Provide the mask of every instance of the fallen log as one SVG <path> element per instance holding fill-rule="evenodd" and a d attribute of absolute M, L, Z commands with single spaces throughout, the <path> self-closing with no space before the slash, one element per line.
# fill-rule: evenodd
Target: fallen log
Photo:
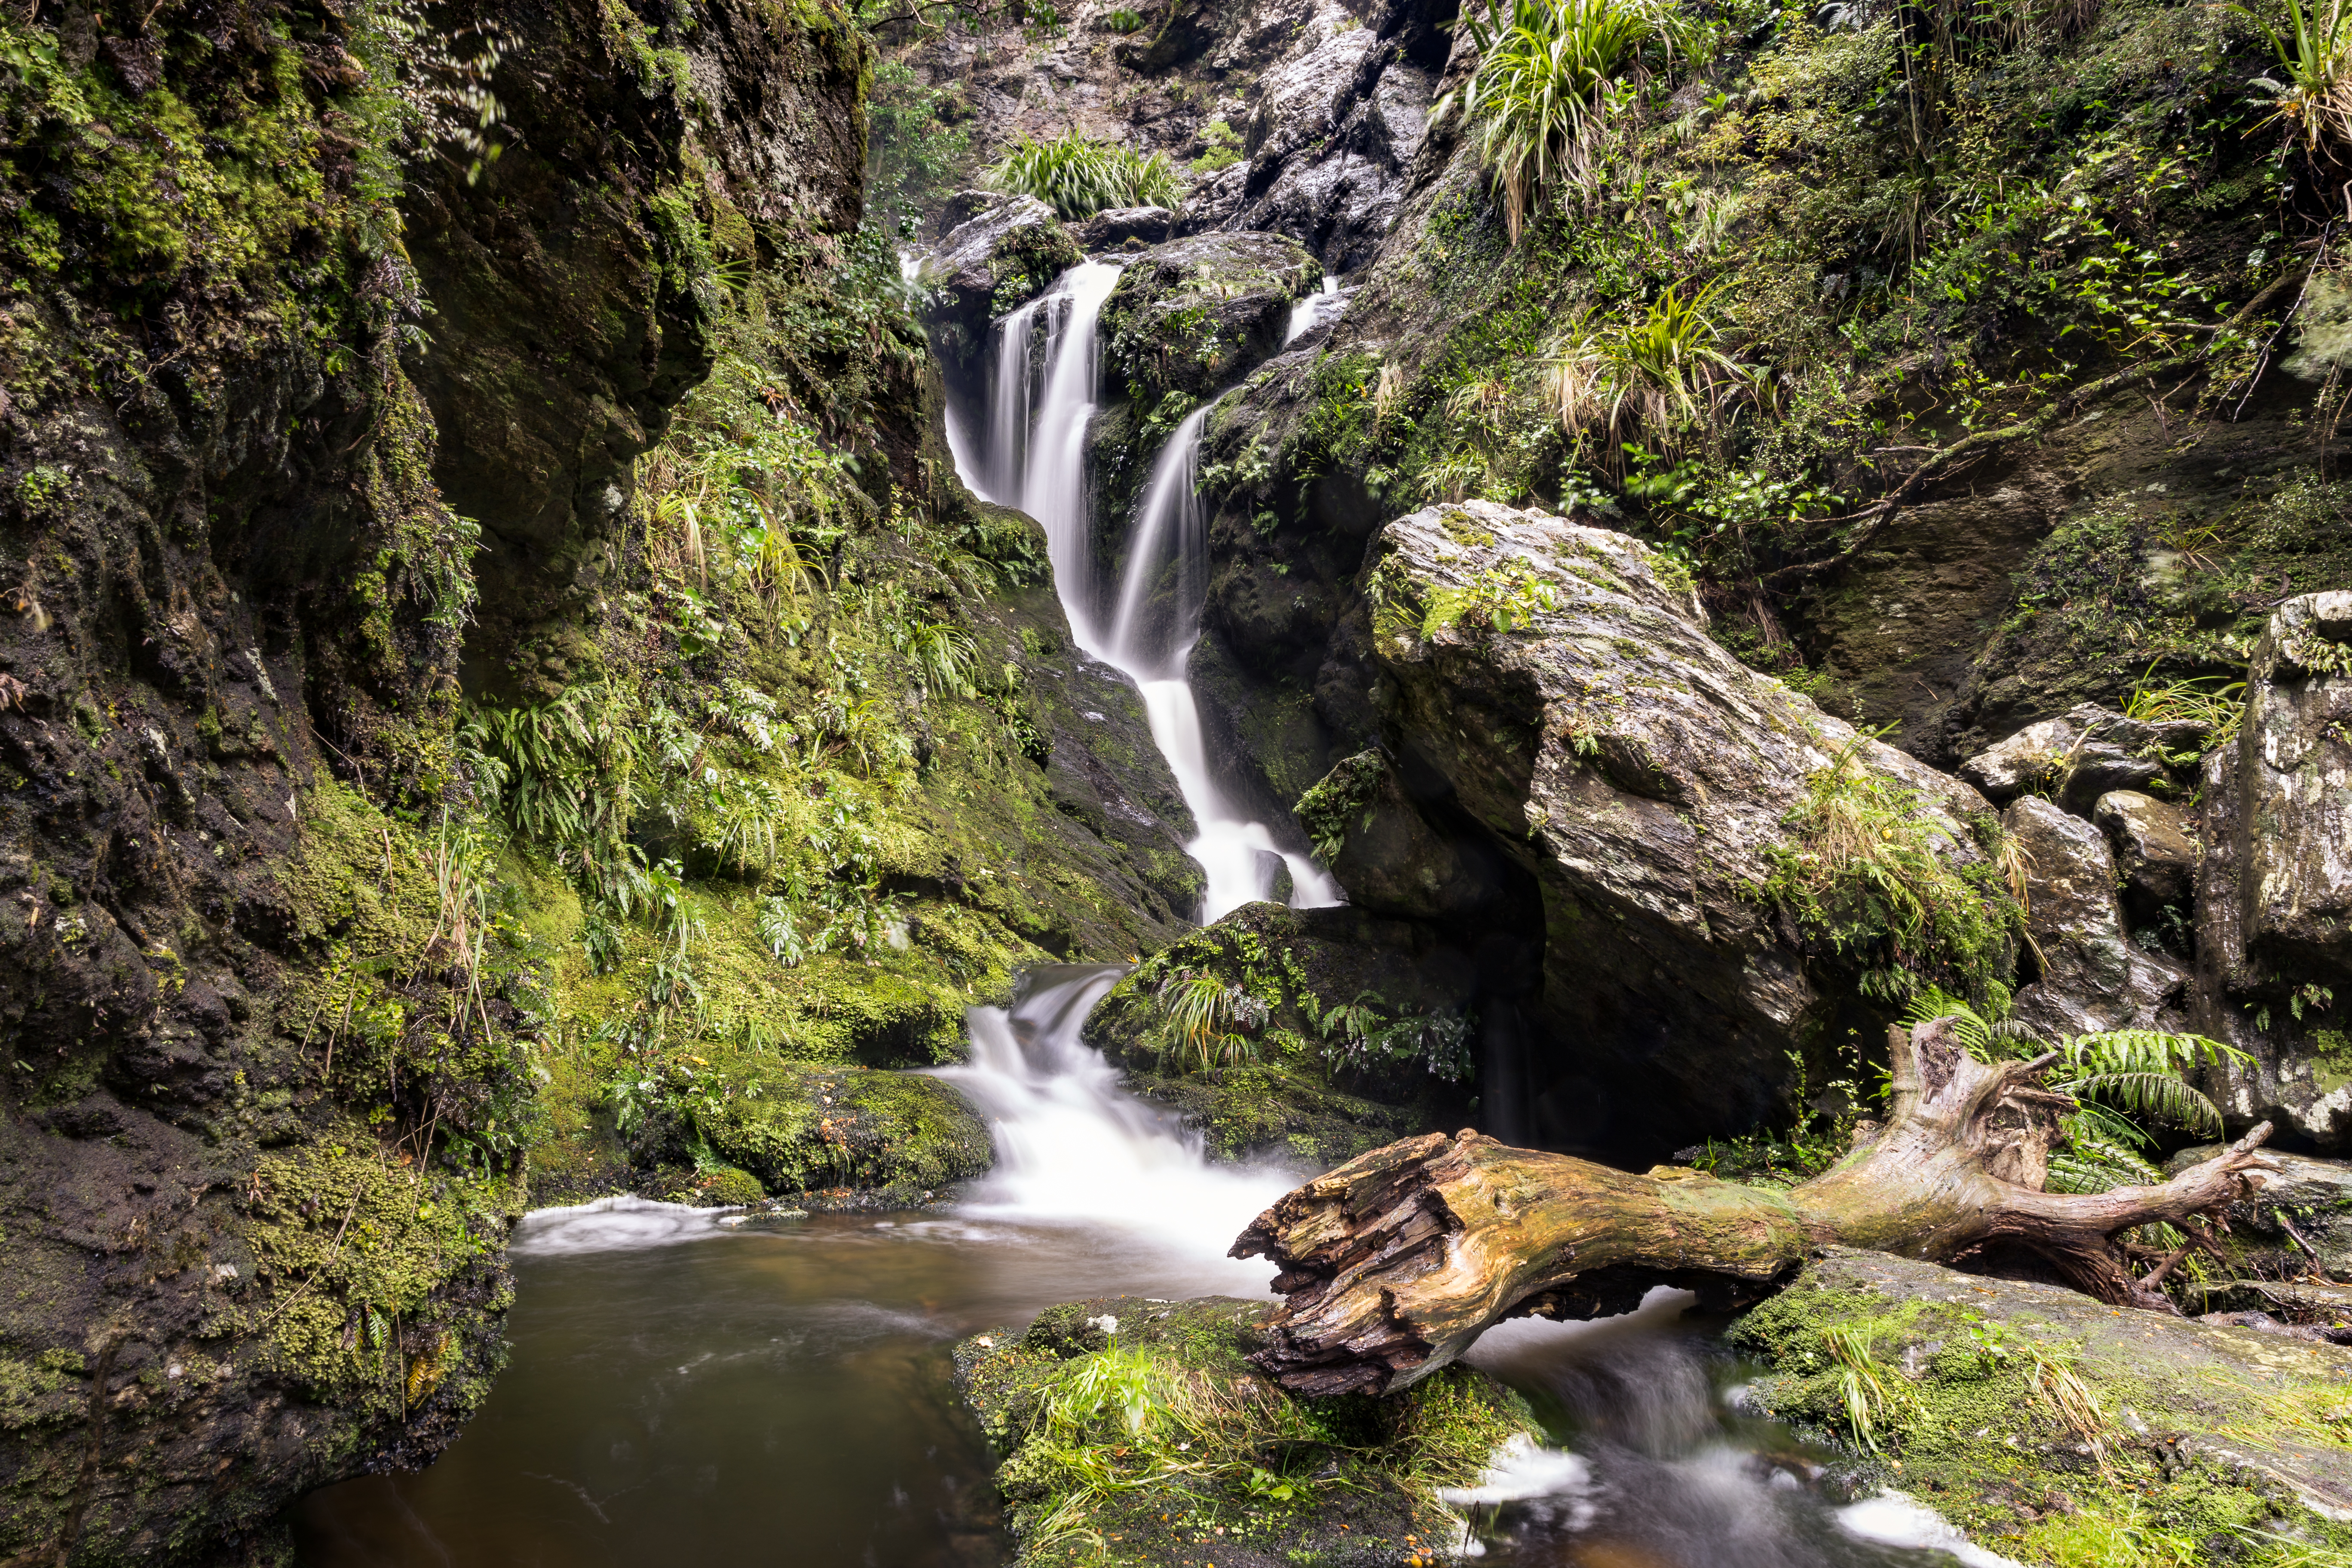
<path fill-rule="evenodd" d="M 1942 1262 L 2002 1241 L 2032 1248 L 2077 1288 L 2115 1304 L 2171 1311 L 2169 1300 L 2131 1276 L 2118 1234 L 2147 1222 L 2213 1215 L 2254 1189 L 2275 1163 L 2256 1152 L 2272 1129 L 2264 1122 L 2218 1155 L 2162 1184 L 2081 1195 L 2043 1191 L 2051 1149 L 2064 1138 L 2058 1118 L 2075 1102 L 2040 1085 L 2050 1060 L 1981 1062 L 1962 1048 L 1948 1019 L 1890 1032 L 1890 1116 L 1831 1171 L 1787 1191 L 1751 1187 L 1673 1168 L 1638 1175 L 1565 1156 L 1508 1147 L 1474 1131 L 1430 1134 L 1377 1149 L 1287 1194 L 1250 1225 L 1230 1250 L 1234 1257 L 1265 1256 L 1280 1268 L 1273 1288 L 1286 1298 L 1254 1363 L 1292 1392 L 1311 1395 L 1401 1389 L 1456 1358 L 1491 1324 L 1510 1317 L 1587 1318 L 1627 1310 L 1656 1283 L 1696 1289 L 1709 1307 L 1727 1308 L 1759 1299 L 1796 1269 L 1811 1246 L 1833 1242 Z"/>

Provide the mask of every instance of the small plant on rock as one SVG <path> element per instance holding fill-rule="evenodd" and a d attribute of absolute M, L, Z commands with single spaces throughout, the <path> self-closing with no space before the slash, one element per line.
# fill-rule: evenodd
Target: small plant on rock
<path fill-rule="evenodd" d="M 1486 17 L 1465 8 L 1462 18 L 1476 43 L 1481 58 L 1465 87 L 1441 100 L 1431 118 L 1435 124 L 1459 107 L 1474 132 L 1482 161 L 1501 188 L 1507 229 L 1516 246 L 1528 217 L 1555 188 L 1588 179 L 1593 131 L 1606 112 L 1608 83 L 1657 30 L 1649 11 L 1626 0 L 1514 0 L 1507 14 L 1499 6 Z"/>
<path fill-rule="evenodd" d="M 1174 205 L 1181 196 L 1181 182 L 1163 153 L 1141 154 L 1135 150 L 1091 141 L 1073 132 L 1059 138 L 1040 142 L 1022 137 L 1002 159 L 983 172 L 983 182 L 993 190 L 1034 196 L 1053 207 L 1065 219 L 1078 219 L 1111 208 Z"/>

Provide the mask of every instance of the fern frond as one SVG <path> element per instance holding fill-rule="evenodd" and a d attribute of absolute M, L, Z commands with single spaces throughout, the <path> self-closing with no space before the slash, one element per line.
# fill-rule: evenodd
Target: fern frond
<path fill-rule="evenodd" d="M 2223 1128 L 2221 1112 L 2208 1097 L 2171 1073 L 2159 1070 L 2091 1073 L 2054 1084 L 2053 1089 L 2082 1100 L 2097 1098 L 2116 1106 L 2194 1132 L 2218 1134 Z"/>

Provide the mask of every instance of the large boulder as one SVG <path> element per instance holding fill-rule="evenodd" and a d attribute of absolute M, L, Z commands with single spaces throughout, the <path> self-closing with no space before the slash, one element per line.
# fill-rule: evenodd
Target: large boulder
<path fill-rule="evenodd" d="M 1845 960 L 1885 958 L 1862 932 L 1823 942 L 1781 911 L 1767 892 L 1780 870 L 1806 874 L 1786 821 L 1816 787 L 1859 791 L 1895 809 L 1885 831 L 1910 834 L 1945 866 L 1991 880 L 1978 834 L 1990 827 L 1990 808 L 1974 790 L 1863 734 L 1737 659 L 1712 640 L 1688 581 L 1639 541 L 1552 516 L 1475 501 L 1420 510 L 1384 528 L 1369 568 L 1381 729 L 1433 829 L 1476 834 L 1538 888 L 1544 927 L 1537 1124 L 1545 1142 L 1633 1154 L 1704 1133 L 1738 1131 L 1779 1112 L 1790 1051 L 1817 1041 L 1853 994 Z M 2005 950 L 1985 960 L 2005 973 Z"/>
<path fill-rule="evenodd" d="M 1051 207 L 1034 197 L 969 191 L 951 199 L 948 215 L 958 221 L 919 262 L 919 274 L 933 289 L 927 324 L 934 349 L 953 371 L 968 374 L 981 362 L 993 321 L 1043 293 L 1061 273 L 1085 258 Z"/>
<path fill-rule="evenodd" d="M 2025 795 L 2010 805 L 2002 822 L 2027 863 L 2027 927 L 2041 975 L 2017 996 L 2018 1019 L 2052 1037 L 2126 1028 L 2160 1027 L 2171 1023 L 2184 998 L 2188 970 L 2175 959 L 2129 941 L 2118 896 L 2116 868 L 2106 840 L 2098 828 L 2040 796 Z"/>
<path fill-rule="evenodd" d="M 2250 665 L 2244 720 L 2235 742 L 2207 760 L 2199 836 L 2204 855 L 2198 876 L 2196 1027 L 2249 1052 L 2251 1063 L 2215 1074 L 2233 1120 L 2272 1119 L 2330 1149 L 2352 1142 L 2352 593 L 2339 591 L 2292 598 L 2275 611 Z"/>

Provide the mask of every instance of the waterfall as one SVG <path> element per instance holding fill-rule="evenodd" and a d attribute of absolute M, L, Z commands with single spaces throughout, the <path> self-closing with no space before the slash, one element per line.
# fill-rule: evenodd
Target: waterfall
<path fill-rule="evenodd" d="M 1118 1088 L 1119 1072 L 1080 1037 L 1085 1016 L 1125 971 L 1118 966 L 1048 965 L 1027 972 L 1024 992 L 1012 1008 L 974 1007 L 966 1014 L 971 1052 L 969 1065 L 934 1070 L 961 1089 L 989 1117 L 997 1157 L 992 1173 L 963 1207 L 972 1215 L 1047 1223 L 1079 1223 L 1147 1234 L 1155 1247 L 1185 1259 L 1209 1284 L 1253 1295 L 1265 1289 L 1265 1266 L 1223 1261 L 1234 1237 L 1297 1179 L 1286 1171 L 1213 1166 L 1204 1158 L 1201 1136 Z"/>
<path fill-rule="evenodd" d="M 1322 280 L 1320 291 L 1294 302 L 1288 320 L 1284 342 L 1286 348 L 1306 333 L 1337 318 L 1345 308 L 1347 299 L 1337 278 L 1327 274 Z"/>
<path fill-rule="evenodd" d="M 1213 402 L 1191 414 L 1158 454 L 1144 490 L 1122 577 L 1108 603 L 1108 625 L 1098 624 L 1085 471 L 1086 435 L 1096 410 L 1099 315 L 1122 271 L 1116 263 L 1089 261 L 1067 270 L 1046 294 L 1010 313 L 1001 321 L 985 416 L 986 447 L 972 452 L 961 426 L 950 420 L 950 444 L 964 480 L 979 494 L 1029 513 L 1046 531 L 1058 596 L 1081 649 L 1126 674 L 1141 689 L 1151 731 L 1199 826 L 1186 851 L 1202 867 L 1208 884 L 1201 919 L 1212 922 L 1242 904 L 1270 898 L 1281 869 L 1288 868 L 1295 908 L 1341 903 L 1340 889 L 1302 849 L 1284 847 L 1267 825 L 1251 818 L 1217 783 L 1186 668 L 1206 590 L 1206 537 L 1195 484 L 1199 442 Z M 1172 563 L 1175 592 L 1164 613 L 1155 616 L 1151 591 Z M 1311 302 L 1322 310 L 1341 298 L 1328 287 Z M 1303 329 L 1295 305 L 1292 335 Z M 1042 337 L 1043 374 L 1035 362 Z"/>

